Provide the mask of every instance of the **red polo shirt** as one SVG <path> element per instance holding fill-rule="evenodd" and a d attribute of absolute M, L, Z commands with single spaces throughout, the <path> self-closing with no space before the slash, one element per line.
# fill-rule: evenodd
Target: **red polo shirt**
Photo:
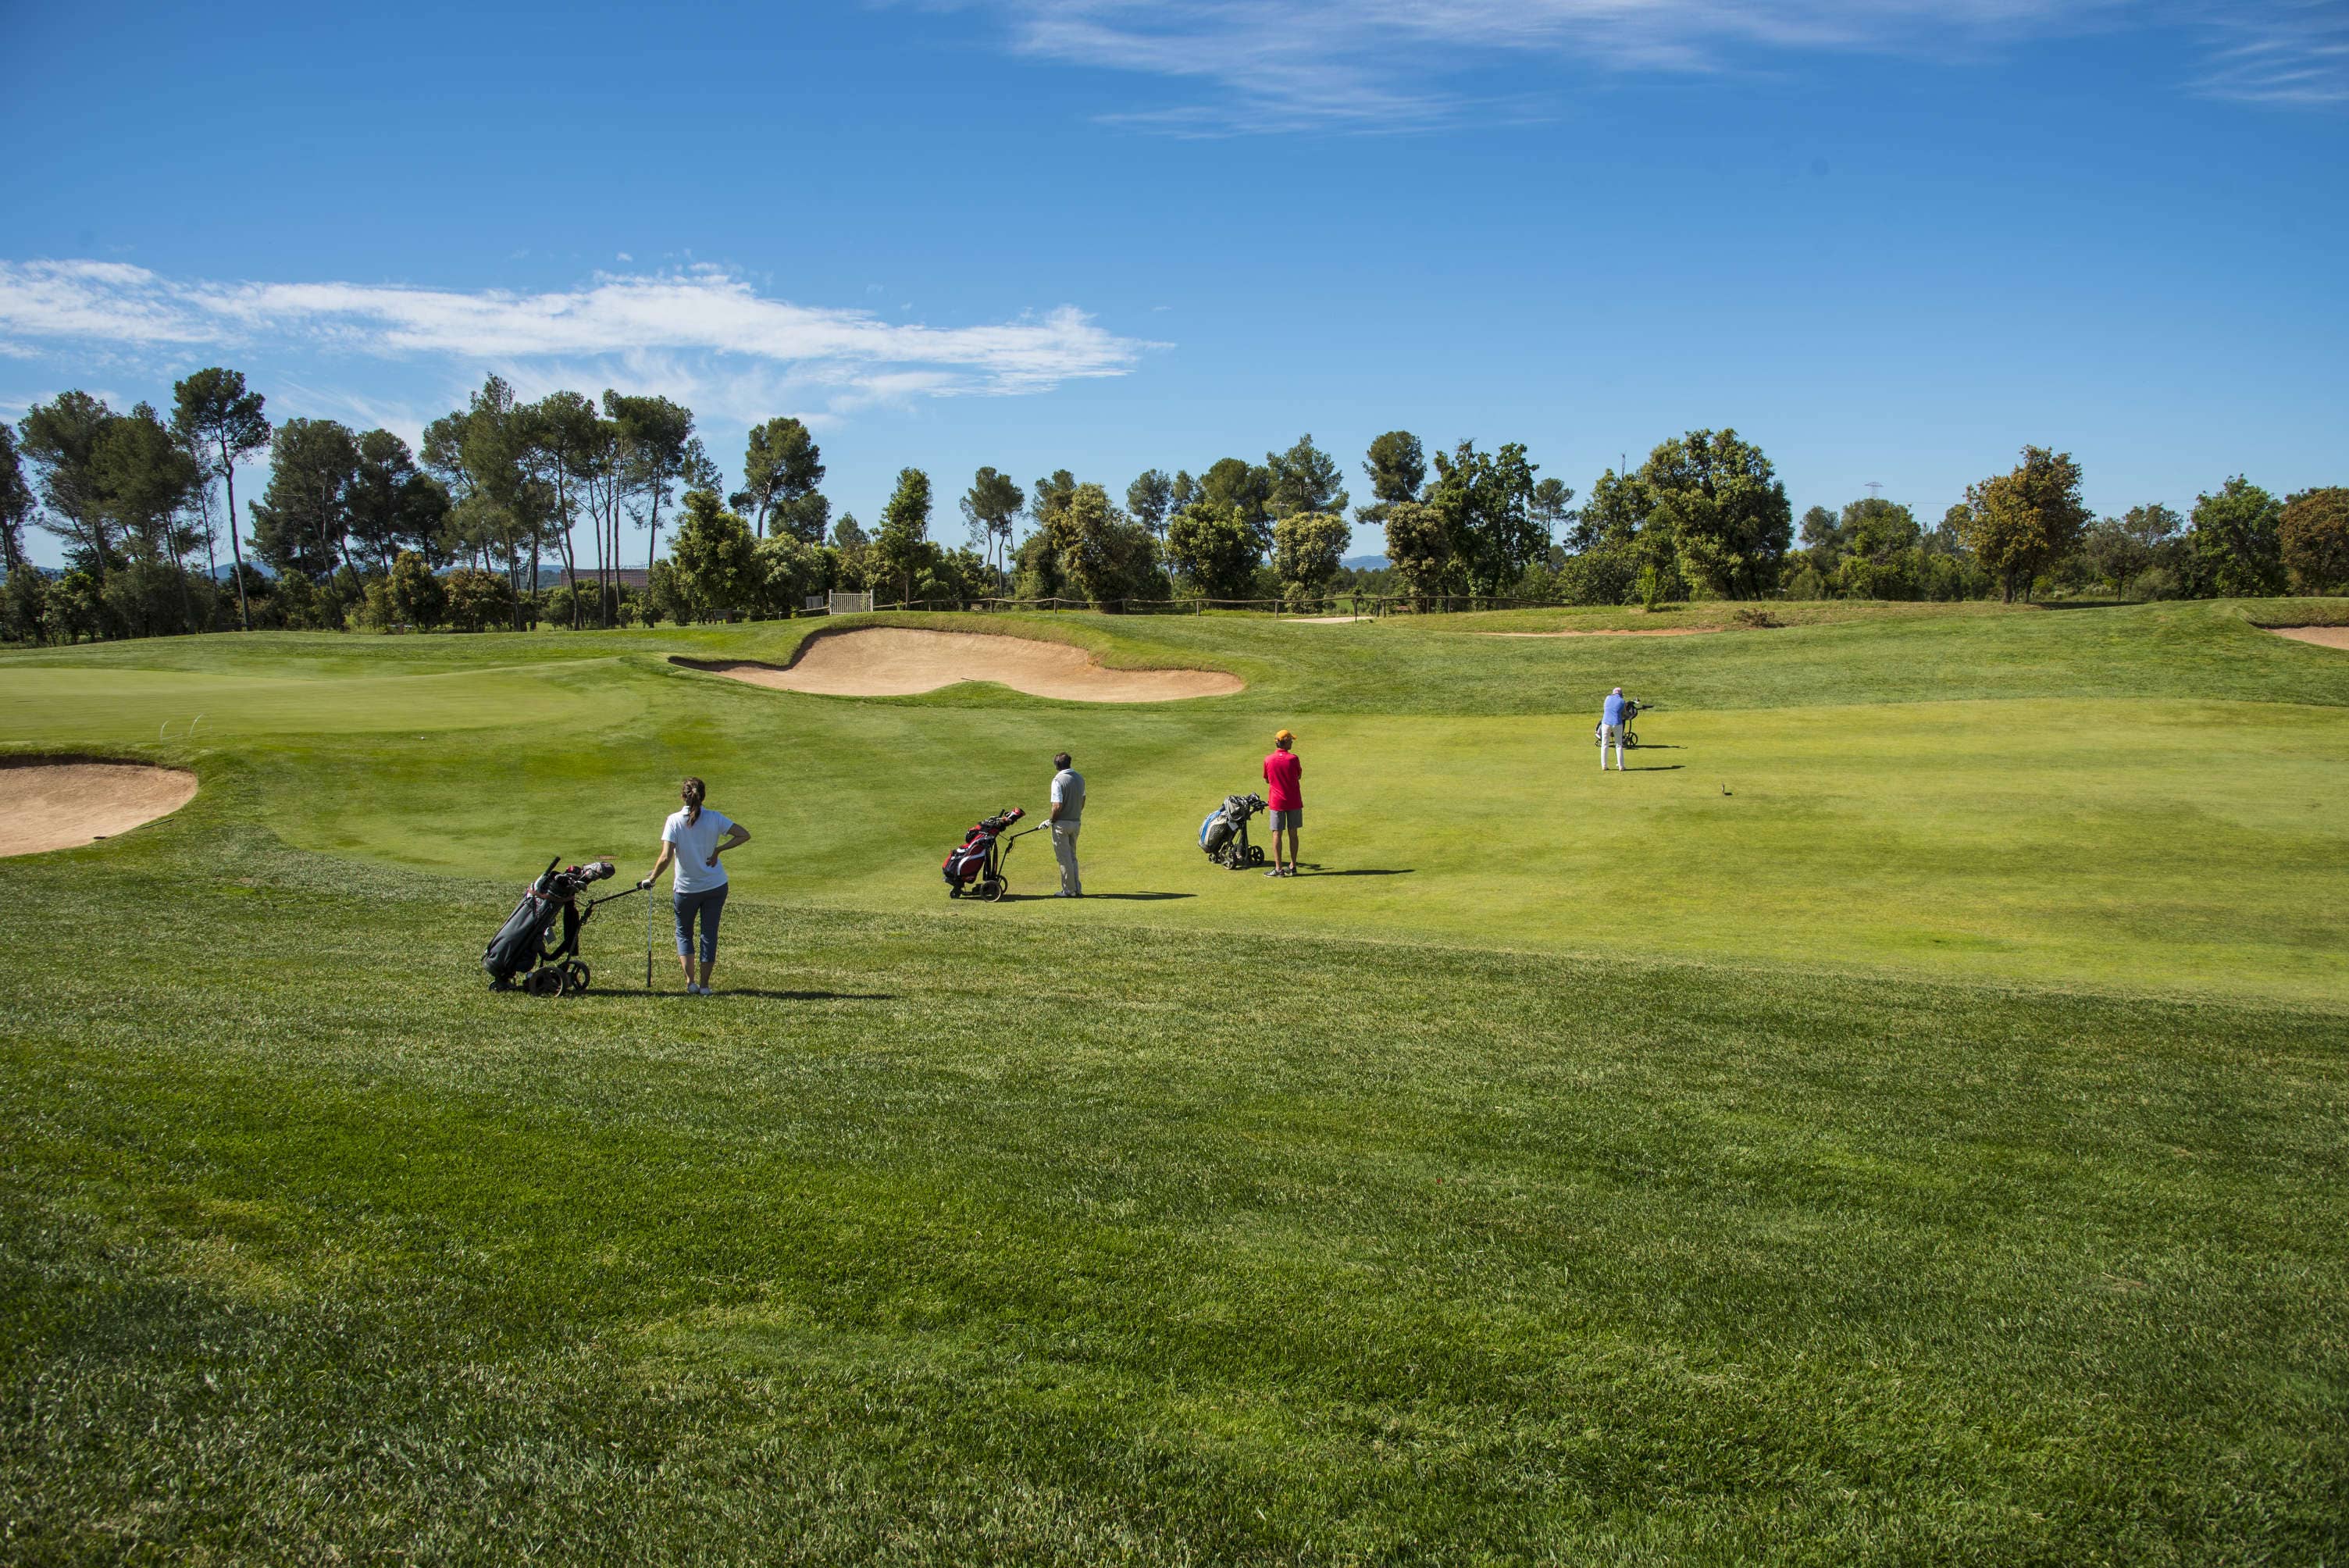
<path fill-rule="evenodd" d="M 1268 786 L 1267 805 L 1272 810 L 1301 810 L 1301 760 L 1293 752 L 1277 750 L 1264 759 L 1263 775 Z"/>

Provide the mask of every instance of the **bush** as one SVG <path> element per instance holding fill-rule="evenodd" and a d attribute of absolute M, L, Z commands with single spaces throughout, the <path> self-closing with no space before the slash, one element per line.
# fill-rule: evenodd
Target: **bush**
<path fill-rule="evenodd" d="M 448 621 L 457 631 L 478 632 L 512 624 L 515 603 L 512 589 L 503 575 L 473 568 L 459 568 L 449 573 L 443 583 Z"/>

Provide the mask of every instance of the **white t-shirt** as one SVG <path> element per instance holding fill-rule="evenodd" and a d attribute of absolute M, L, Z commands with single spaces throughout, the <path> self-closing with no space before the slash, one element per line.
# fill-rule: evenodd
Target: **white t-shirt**
<path fill-rule="evenodd" d="M 689 822 L 683 809 L 667 818 L 662 835 L 663 841 L 675 846 L 673 890 L 678 893 L 698 893 L 726 884 L 729 880 L 721 861 L 715 868 L 707 864 L 721 836 L 734 824 L 721 814 L 705 805 L 696 820 Z"/>
<path fill-rule="evenodd" d="M 1056 774 L 1051 783 L 1050 800 L 1062 809 L 1055 820 L 1069 827 L 1080 827 L 1085 799 L 1085 783 L 1081 774 L 1071 769 L 1064 769 Z"/>

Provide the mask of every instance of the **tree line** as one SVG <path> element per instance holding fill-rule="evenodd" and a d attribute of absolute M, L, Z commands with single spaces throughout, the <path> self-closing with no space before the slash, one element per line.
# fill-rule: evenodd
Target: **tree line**
<path fill-rule="evenodd" d="M 0 629 L 17 641 L 149 635 L 238 628 L 587 626 L 791 614 L 831 589 L 870 591 L 884 603 L 959 604 L 1006 597 L 1138 608 L 1178 599 L 1306 604 L 1345 588 L 1437 606 L 1464 598 L 1652 606 L 1692 597 L 1936 599 L 2100 593 L 2136 598 L 2349 591 L 2349 490 L 2336 486 L 2280 498 L 2238 475 L 2181 514 L 2156 502 L 2098 520 L 2081 503 L 2081 470 L 2070 455 L 2033 446 L 2013 469 L 1982 479 L 1930 530 L 1905 506 L 1876 497 L 1807 511 L 1798 522 L 1767 455 L 1731 429 L 1695 429 L 1657 445 L 1639 468 L 1602 472 L 1579 507 L 1573 488 L 1539 473 L 1522 443 L 1430 449 L 1411 431 L 1388 431 L 1370 443 L 1360 467 L 1369 499 L 1354 507 L 1340 463 L 1307 436 L 1257 461 L 1227 456 L 1194 473 L 1149 469 L 1113 495 L 1063 469 L 1024 487 L 993 467 L 979 469 L 957 501 L 968 539 L 953 548 L 933 538 L 933 484 L 925 469 L 903 469 L 874 530 L 831 511 L 821 450 L 802 421 L 779 416 L 749 430 L 740 489 L 725 495 L 688 408 L 662 397 L 559 391 L 525 403 L 497 376 L 425 429 L 420 452 L 392 432 L 300 417 L 274 423 L 241 372 L 212 366 L 175 383 L 169 417 L 144 402 L 124 414 L 82 390 L 63 393 L 0 428 Z M 1357 523 L 1382 528 L 1388 565 L 1363 573 L 1342 564 Z M 68 569 L 53 582 L 24 557 L 27 526 L 60 540 Z M 237 524 L 236 468 L 265 451 L 268 478 Z M 643 583 L 623 581 L 631 529 L 642 535 Z"/>

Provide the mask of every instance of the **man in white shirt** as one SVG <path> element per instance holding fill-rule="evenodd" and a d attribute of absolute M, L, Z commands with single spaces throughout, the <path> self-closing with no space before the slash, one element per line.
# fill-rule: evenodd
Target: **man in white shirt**
<path fill-rule="evenodd" d="M 1061 752 L 1052 759 L 1057 770 L 1050 786 L 1050 804 L 1048 820 L 1061 879 L 1061 889 L 1056 897 L 1082 897 L 1076 848 L 1085 798 L 1085 780 L 1071 767 L 1070 755 Z"/>

